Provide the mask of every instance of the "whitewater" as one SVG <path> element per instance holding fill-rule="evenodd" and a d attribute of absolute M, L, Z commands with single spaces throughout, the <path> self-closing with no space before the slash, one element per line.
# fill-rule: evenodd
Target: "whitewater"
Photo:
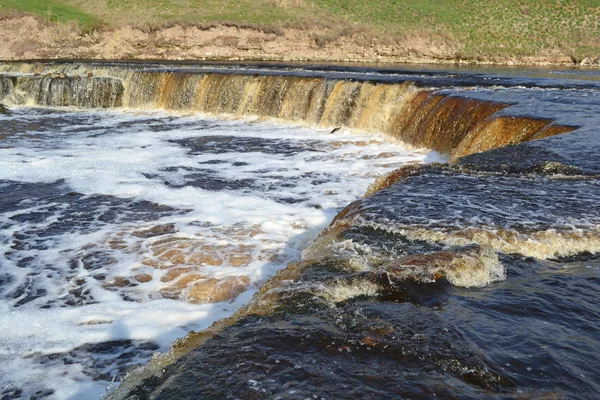
<path fill-rule="evenodd" d="M 440 160 L 436 153 L 408 149 L 377 134 L 285 125 L 257 118 L 219 119 L 199 114 L 172 114 L 161 112 L 106 111 L 13 107 L 0 120 L 4 128 L 0 136 L 0 251 L 5 255 L 0 261 L 0 396 L 66 399 L 95 399 L 115 388 L 129 369 L 147 363 L 154 353 L 167 351 L 172 342 L 193 330 L 202 330 L 218 319 L 231 315 L 255 293 L 258 287 L 290 262 L 300 260 L 301 253 L 342 208 L 362 195 L 375 177 L 407 163 L 419 163 Z"/>

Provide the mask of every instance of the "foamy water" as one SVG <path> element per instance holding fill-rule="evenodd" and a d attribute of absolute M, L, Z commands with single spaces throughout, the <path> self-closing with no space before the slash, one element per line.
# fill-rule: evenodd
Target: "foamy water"
<path fill-rule="evenodd" d="M 299 259 L 301 252 L 344 206 L 362 195 L 375 176 L 407 163 L 435 159 L 435 155 L 403 148 L 374 135 L 287 126 L 256 120 L 220 120 L 196 115 L 180 116 L 153 113 L 68 111 L 19 108 L 0 118 L 0 246 L 0 395 L 82 399 L 100 397 L 114 378 L 113 388 L 131 366 L 145 363 L 156 351 L 166 351 L 172 342 L 189 331 L 204 329 L 216 320 L 230 315 L 253 295 L 259 286 L 290 262 Z"/>

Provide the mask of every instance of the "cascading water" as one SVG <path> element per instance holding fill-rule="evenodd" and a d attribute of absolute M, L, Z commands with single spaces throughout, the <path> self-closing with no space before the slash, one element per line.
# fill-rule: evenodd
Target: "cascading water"
<path fill-rule="evenodd" d="M 4 100 L 14 104 L 60 107 L 65 106 L 70 106 L 84 108 L 112 108 L 122 106 L 123 84 L 119 79 L 100 77 L 96 78 L 57 76 L 36 76 L 26 75 L 22 76 L 2 77 L 2 93 Z"/>
<path fill-rule="evenodd" d="M 134 70 L 121 70 L 116 73 L 110 70 L 105 73 L 121 76 L 124 84 L 112 77 L 104 78 L 94 77 L 86 84 L 83 78 L 20 76 L 2 78 L 13 83 L 7 86 L 9 94 L 5 95 L 11 104 L 32 104 L 58 106 L 69 105 L 84 107 L 117 107 L 122 105 L 130 109 L 162 109 L 181 112 L 196 112 L 242 116 L 262 116 L 326 127 L 342 126 L 363 131 L 385 133 L 410 145 L 448 153 L 455 158 L 511 144 L 538 139 L 571 131 L 574 127 L 554 125 L 548 119 L 515 117 L 492 117 L 496 113 L 509 105 L 501 102 L 460 98 L 417 88 L 412 82 L 394 83 L 344 80 L 297 76 L 199 73 L 195 72 L 149 72 Z M 85 101 L 93 97 L 95 102 Z"/>
<path fill-rule="evenodd" d="M 1 101 L 10 108 L 0 119 L 0 241 L 4 254 L 0 268 L 3 397 L 97 398 L 110 383 L 176 341 L 168 353 L 154 357 L 146 367 L 130 374 L 110 398 L 428 398 L 432 396 L 458 398 L 592 398 L 597 391 L 598 373 L 585 368 L 598 362 L 598 316 L 593 299 L 599 283 L 600 220 L 596 129 L 600 107 L 600 95 L 595 81 L 582 79 L 516 78 L 477 74 L 407 73 L 374 70 L 99 63 L 7 63 L 0 65 Z M 396 142 L 443 153 L 409 150 Z M 422 163 L 450 159 L 451 164 Z"/>

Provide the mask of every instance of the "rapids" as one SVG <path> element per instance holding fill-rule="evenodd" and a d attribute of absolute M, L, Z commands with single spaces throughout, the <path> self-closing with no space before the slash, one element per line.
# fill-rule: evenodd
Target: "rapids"
<path fill-rule="evenodd" d="M 343 66 L 318 67 L 270 65 L 48 62 L 0 64 L 0 102 L 8 107 L 0 116 L 0 336 L 0 380 L 3 398 L 161 398 L 299 398 L 593 398 L 600 390 L 597 370 L 600 320 L 595 298 L 600 288 L 600 238 L 599 177 L 600 74 L 591 71 L 513 70 L 374 69 Z"/>
<path fill-rule="evenodd" d="M 0 144 L 0 245 L 3 252 L 0 295 L 3 313 L 0 317 L 2 395 L 19 397 L 98 398 L 116 375 L 119 380 L 130 366 L 145 363 L 155 351 L 167 351 L 170 343 L 190 330 L 201 330 L 220 318 L 228 316 L 251 297 L 263 282 L 288 263 L 300 259 L 300 253 L 345 204 L 359 197 L 376 175 L 403 163 L 424 161 L 428 153 L 409 151 L 376 137 L 282 125 L 252 120 L 221 120 L 199 115 L 177 116 L 161 113 L 114 111 L 79 111 L 32 108 L 12 108 L 9 115 L 0 117 L 3 129 Z"/>

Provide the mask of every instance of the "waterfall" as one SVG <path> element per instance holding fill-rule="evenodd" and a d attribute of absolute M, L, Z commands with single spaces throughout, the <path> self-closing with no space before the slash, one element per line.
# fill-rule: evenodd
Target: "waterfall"
<path fill-rule="evenodd" d="M 89 108 L 123 107 L 129 109 L 160 109 L 181 112 L 199 112 L 216 115 L 269 117 L 297 123 L 327 127 L 344 127 L 370 132 L 382 132 L 411 146 L 427 148 L 450 155 L 452 159 L 495 148 L 569 132 L 574 127 L 553 125 L 552 120 L 523 117 L 498 116 L 498 112 L 510 104 L 447 95 L 428 89 L 423 89 L 410 82 L 391 83 L 334 79 L 319 77 L 222 73 L 207 73 L 192 71 L 144 71 L 129 67 L 110 66 L 97 69 L 89 65 L 65 65 L 54 69 L 55 75 L 39 75 L 40 67 L 33 64 L 10 64 L 10 69 L 5 65 L 0 69 L 1 83 L 0 101 L 10 104 L 23 104 L 47 106 L 71 106 Z M 86 76 L 90 69 L 103 76 Z"/>

